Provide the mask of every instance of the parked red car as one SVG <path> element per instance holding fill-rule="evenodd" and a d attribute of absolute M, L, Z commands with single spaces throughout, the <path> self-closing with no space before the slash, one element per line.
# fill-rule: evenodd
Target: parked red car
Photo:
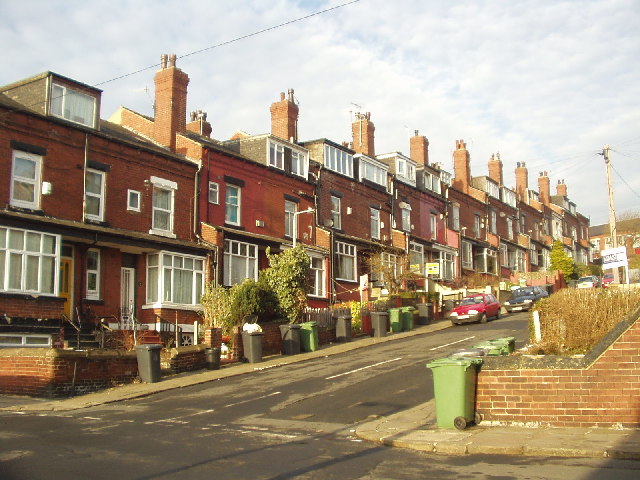
<path fill-rule="evenodd" d="M 614 276 L 613 273 L 607 273 L 606 275 L 605 273 L 602 279 L 602 287 L 607 287 L 611 284 L 612 284 L 614 280 Z"/>
<path fill-rule="evenodd" d="M 453 325 L 458 325 L 462 323 L 478 322 L 483 323 L 487 322 L 488 317 L 499 318 L 500 316 L 501 305 L 493 294 L 489 294 L 480 293 L 470 295 L 464 298 L 459 305 L 454 308 L 449 315 L 449 317 Z"/>

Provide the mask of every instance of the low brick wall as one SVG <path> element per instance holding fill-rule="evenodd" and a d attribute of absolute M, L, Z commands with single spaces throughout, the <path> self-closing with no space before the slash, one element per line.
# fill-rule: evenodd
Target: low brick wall
<path fill-rule="evenodd" d="M 92 392 L 119 384 L 132 382 L 138 375 L 137 360 L 135 352 L 104 350 L 79 351 L 44 348 L 0 348 L 0 393 L 47 397 L 64 397 Z"/>
<path fill-rule="evenodd" d="M 582 358 L 570 358 L 550 356 L 532 357 L 525 356 L 487 357 L 479 372 L 476 396 L 476 410 L 489 422 L 505 424 L 543 425 L 560 427 L 621 426 L 635 428 L 640 427 L 640 318 L 640 310 L 637 310 L 621 322 L 587 354 Z"/>
<path fill-rule="evenodd" d="M 203 369 L 206 365 L 206 356 L 205 352 L 208 346 L 203 344 L 204 345 L 198 345 L 173 348 L 169 351 L 170 354 L 169 367 L 173 372 L 177 373 Z"/>

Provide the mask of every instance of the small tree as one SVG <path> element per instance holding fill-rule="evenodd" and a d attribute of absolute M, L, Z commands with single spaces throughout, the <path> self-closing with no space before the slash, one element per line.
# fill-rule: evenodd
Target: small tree
<path fill-rule="evenodd" d="M 550 268 L 553 270 L 560 270 L 566 278 L 571 278 L 574 273 L 574 264 L 572 259 L 565 252 L 562 242 L 558 240 L 555 240 L 550 254 Z"/>
<path fill-rule="evenodd" d="M 373 277 L 381 281 L 389 291 L 390 295 L 397 295 L 403 288 L 407 282 L 425 277 L 411 271 L 410 256 L 406 254 L 398 255 L 389 254 L 385 256 L 385 252 L 373 252 L 365 261 L 369 267 Z"/>
<path fill-rule="evenodd" d="M 201 303 L 203 307 L 204 327 L 210 327 L 221 328 L 224 335 L 230 335 L 234 322 L 232 317 L 231 298 L 230 292 L 227 288 L 210 283 L 206 286 L 205 291 L 201 298 Z"/>
<path fill-rule="evenodd" d="M 301 244 L 293 248 L 285 250 L 279 254 L 271 254 L 269 247 L 266 252 L 270 266 L 261 272 L 261 278 L 274 292 L 278 305 L 278 313 L 293 323 L 299 320 L 307 304 L 306 295 L 309 289 L 310 259 Z"/>

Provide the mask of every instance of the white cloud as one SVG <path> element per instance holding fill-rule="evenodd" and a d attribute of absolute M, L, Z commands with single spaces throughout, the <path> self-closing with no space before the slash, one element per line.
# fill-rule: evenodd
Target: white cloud
<path fill-rule="evenodd" d="M 625 181 L 614 175 L 617 211 L 635 209 L 640 196 L 640 173 L 635 166 L 640 156 L 640 107 L 639 9 L 635 0 L 556 1 L 552 0 L 480 1 L 362 0 L 351 5 L 177 60 L 179 65 L 190 77 L 188 108 L 207 110 L 216 138 L 226 138 L 240 129 L 255 133 L 269 132 L 269 105 L 279 98 L 279 92 L 293 87 L 300 102 L 300 136 L 304 139 L 326 137 L 339 142 L 350 138 L 350 112 L 356 109 L 354 102 L 370 113 L 376 126 L 376 151 L 408 151 L 408 135 L 417 129 L 430 139 L 430 158 L 452 170 L 451 152 L 457 138 L 465 139 L 471 152 L 473 175 L 485 175 L 490 154 L 501 151 L 507 185 L 513 185 L 516 162 L 527 161 L 531 188 L 537 188 L 537 171 L 548 170 L 553 182 L 565 178 L 570 197 L 594 224 L 607 222 L 607 195 L 602 157 L 595 154 L 608 142 L 613 147 L 612 162 Z M 216 45 L 337 5 L 342 2 L 244 1 L 88 1 L 70 4 L 60 0 L 39 1 L 3 2 L 0 43 L 5 46 L 3 62 L 12 68 L 0 68 L 0 85 L 49 70 L 104 88 L 103 117 L 108 117 L 120 104 L 152 115 L 153 77 L 156 67 L 110 82 L 106 81 L 159 63 L 160 53 L 186 54 Z"/>

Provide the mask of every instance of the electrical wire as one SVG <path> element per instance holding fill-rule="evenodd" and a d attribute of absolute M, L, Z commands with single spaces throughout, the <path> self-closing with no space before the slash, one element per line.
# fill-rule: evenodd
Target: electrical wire
<path fill-rule="evenodd" d="M 258 35 L 290 25 L 331 11 L 351 5 L 360 1 L 361 0 L 353 0 L 319 11 L 269 27 L 247 34 L 213 45 L 181 55 L 177 55 L 177 58 L 184 58 L 199 54 L 210 50 L 224 46 Z M 154 64 L 126 74 L 95 84 L 94 86 L 101 85 L 125 78 L 145 71 L 156 67 L 160 64 L 156 63 Z"/>

